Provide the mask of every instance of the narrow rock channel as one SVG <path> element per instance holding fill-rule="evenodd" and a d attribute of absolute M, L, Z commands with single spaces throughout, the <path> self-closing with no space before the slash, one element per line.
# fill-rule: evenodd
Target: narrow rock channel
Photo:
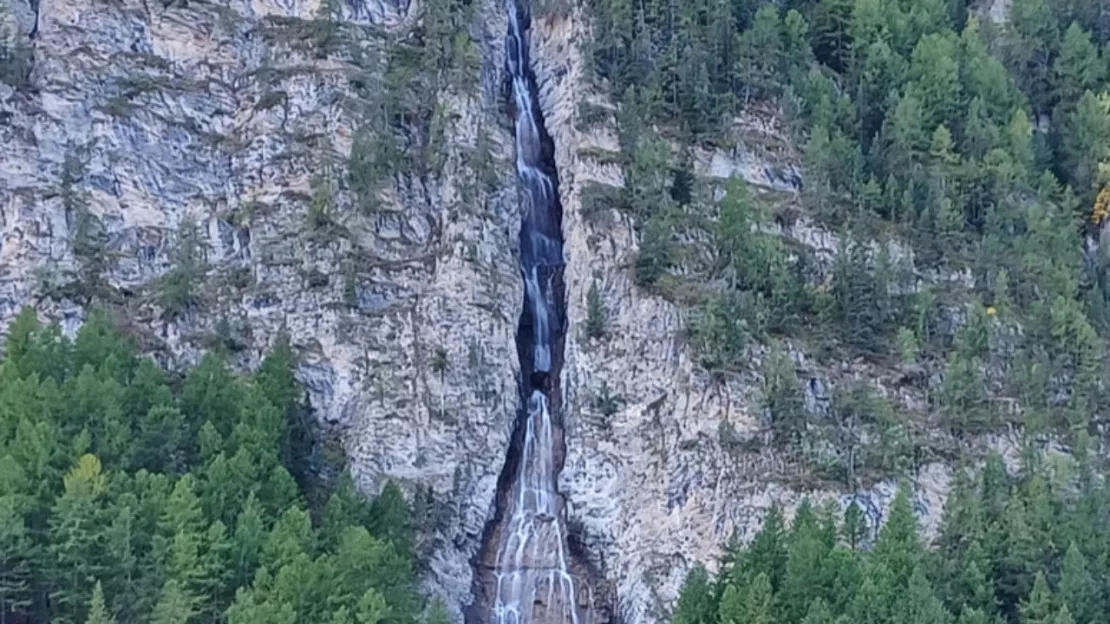
<path fill-rule="evenodd" d="M 591 592 L 569 550 L 564 497 L 556 489 L 565 454 L 559 380 L 566 331 L 562 215 L 553 143 L 544 125 L 529 56 L 530 15 L 526 0 L 504 0 L 509 15 L 505 66 L 509 83 L 506 91 L 515 124 L 516 166 L 525 201 L 520 237 L 524 303 L 517 334 L 517 347 L 521 370 L 521 407 L 499 483 L 495 516 L 487 526 L 483 547 L 476 561 L 475 600 L 467 614 L 467 621 L 473 624 L 571 623 L 594 624 Z"/>

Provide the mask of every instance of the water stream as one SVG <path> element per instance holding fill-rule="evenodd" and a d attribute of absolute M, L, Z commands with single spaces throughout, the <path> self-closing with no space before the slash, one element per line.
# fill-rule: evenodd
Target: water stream
<path fill-rule="evenodd" d="M 557 479 L 562 466 L 564 441 L 558 393 L 565 320 L 562 281 L 563 261 L 560 200 L 551 142 L 544 128 L 529 58 L 530 15 L 526 0 L 504 0 L 509 19 L 506 43 L 506 69 L 511 80 L 511 97 L 515 125 L 516 171 L 525 192 L 520 243 L 525 298 L 517 338 L 522 374 L 522 412 L 514 437 L 516 455 L 511 454 L 506 466 L 506 490 L 501 500 L 500 523 L 492 535 L 496 543 L 488 621 L 498 624 L 559 623 L 585 624 L 579 614 L 579 588 L 570 568 L 563 498 L 557 490 Z"/>

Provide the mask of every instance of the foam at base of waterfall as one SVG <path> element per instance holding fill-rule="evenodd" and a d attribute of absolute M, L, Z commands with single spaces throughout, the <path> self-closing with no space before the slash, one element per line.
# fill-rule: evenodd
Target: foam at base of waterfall
<path fill-rule="evenodd" d="M 542 606 L 544 621 L 550 621 L 550 609 L 557 608 L 563 621 L 578 624 L 577 593 L 569 568 L 563 527 L 559 521 L 558 494 L 555 487 L 554 430 L 547 397 L 537 389 L 530 395 L 517 489 L 509 524 L 502 537 L 496 574 L 495 622 L 499 624 L 522 624 L 534 620 L 536 605 Z M 542 594 L 545 599 L 537 601 Z"/>

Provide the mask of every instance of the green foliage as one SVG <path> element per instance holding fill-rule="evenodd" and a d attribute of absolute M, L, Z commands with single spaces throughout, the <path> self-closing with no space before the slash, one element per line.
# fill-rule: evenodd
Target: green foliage
<path fill-rule="evenodd" d="M 88 615 L 85 620 L 85 624 L 113 624 L 117 621 L 108 613 L 102 586 L 99 580 L 95 585 L 90 601 Z"/>
<path fill-rule="evenodd" d="M 709 370 L 736 370 L 742 368 L 745 361 L 745 348 L 748 346 L 752 331 L 743 313 L 743 302 L 738 294 L 727 292 L 701 303 L 695 311 L 689 332 L 689 341 L 694 351 L 698 356 L 699 364 Z"/>
<path fill-rule="evenodd" d="M 73 342 L 63 338 L 57 326 L 42 327 L 28 308 L 10 328 L 0 376 L 0 622 L 138 623 L 330 621 L 342 611 L 361 621 L 415 622 L 425 608 L 416 591 L 410 510 L 398 488 L 389 485 L 372 503 L 357 495 L 349 476 L 323 498 L 332 502 L 313 511 L 325 520 L 314 528 L 304 495 L 291 473 L 308 486 L 311 442 L 302 390 L 293 376 L 295 361 L 287 338 L 279 341 L 254 375 L 234 376 L 220 357 L 209 353 L 176 390 L 150 360 L 139 357 L 134 340 L 120 333 L 105 313 L 92 312 Z"/>
<path fill-rule="evenodd" d="M 599 291 L 597 282 L 594 280 L 587 294 L 587 305 L 586 336 L 591 339 L 603 339 L 606 335 L 606 317 L 607 313 Z"/>
<path fill-rule="evenodd" d="M 6 492 L 2 487 L 0 497 L 0 614 L 23 613 L 32 606 L 34 597 L 31 584 L 33 580 L 32 566 L 37 563 L 34 541 L 22 515 L 21 506 L 14 494 Z M 10 469 L 9 465 L 1 468 Z"/>
<path fill-rule="evenodd" d="M 336 237 L 345 234 L 345 229 L 338 220 L 333 188 L 333 184 L 327 174 L 319 176 L 314 182 L 313 187 L 312 203 L 309 208 L 307 219 L 307 224 L 310 239 L 324 243 L 334 241 Z"/>
<path fill-rule="evenodd" d="M 898 357 L 922 374 L 946 380 L 924 414 L 960 439 L 995 432 L 1010 424 L 1077 435 L 1104 419 L 1108 403 L 1098 380 L 1110 346 L 1110 265 L 1096 258 L 1085 241 L 1105 217 L 1110 180 L 1110 80 L 1105 53 L 1110 27 L 1098 2 L 1014 0 L 1008 24 L 981 23 L 964 0 L 809 0 L 794 2 L 695 0 L 683 2 L 600 0 L 591 4 L 595 37 L 588 50 L 599 85 L 608 85 L 614 98 L 625 182 L 619 202 L 599 188 L 584 194 L 584 210 L 592 214 L 616 205 L 632 216 L 641 239 L 634 263 L 637 284 L 688 308 L 690 344 L 701 366 L 718 372 L 750 370 L 745 348 L 787 334 L 805 350 L 841 359 L 860 355 L 879 367 Z M 723 196 L 713 182 L 689 176 L 691 155 L 699 147 L 729 149 L 744 138 L 728 132 L 733 116 L 752 117 L 767 109 L 784 110 L 793 145 L 802 148 L 805 174 L 799 199 L 771 220 L 764 210 L 765 196 L 732 181 Z M 996 307 L 991 350 L 969 355 L 953 337 L 961 316 L 954 308 L 976 300 Z M 839 242 L 831 278 L 812 263 L 791 229 L 799 217 L 835 231 Z"/>
<path fill-rule="evenodd" d="M 625 403 L 625 399 L 611 390 L 606 380 L 603 380 L 597 395 L 594 400 L 594 406 L 597 411 L 607 418 L 615 415 Z"/>
<path fill-rule="evenodd" d="M 681 595 L 672 620 L 673 624 L 711 624 L 714 620 L 713 590 L 708 573 L 703 566 L 695 566 L 687 575 L 683 587 L 683 591 Z"/>
<path fill-rule="evenodd" d="M 893 317 L 890 283 L 891 267 L 884 249 L 880 251 L 873 264 L 870 260 L 868 251 L 863 245 L 852 243 L 838 255 L 833 275 L 831 316 L 835 323 L 841 328 L 845 342 L 860 353 L 873 356 L 883 353 L 886 349 L 890 322 Z"/>
<path fill-rule="evenodd" d="M 201 297 L 196 291 L 198 283 L 204 272 L 205 256 L 204 248 L 196 224 L 190 220 L 186 220 L 179 226 L 178 237 L 171 259 L 171 269 L 161 278 L 158 290 L 158 300 L 163 309 L 163 316 L 168 319 L 175 319 L 192 310 L 201 302 Z"/>
<path fill-rule="evenodd" d="M 1008 477 L 999 457 L 994 455 L 977 477 L 958 472 L 933 550 L 926 550 L 918 528 L 909 486 L 902 486 L 887 512 L 875 545 L 863 548 L 866 525 L 857 506 L 851 503 L 838 527 L 835 504 L 816 512 L 806 499 L 796 509 L 792 526 L 785 528 L 780 509 L 772 507 L 751 542 L 745 546 L 735 536 L 729 541 L 716 579 L 697 566 L 691 569 L 670 621 L 677 623 L 771 622 L 790 624 L 967 624 L 1103 622 L 1108 614 L 1106 588 L 1096 580 L 1106 573 L 1110 543 L 1100 537 L 1109 487 L 1101 481 L 1096 485 L 1078 476 L 1075 464 L 1046 469 L 1043 456 L 1034 456 L 1019 480 Z M 1014 585 L 1016 575 L 1025 577 L 1024 586 Z M 1022 547 L 1019 532 L 1030 538 Z M 1054 545 L 1071 542 L 1066 551 Z"/>
<path fill-rule="evenodd" d="M 61 191 L 63 206 L 72 225 L 72 249 L 80 265 L 75 286 L 87 302 L 96 297 L 102 297 L 108 294 L 109 287 L 103 278 L 103 274 L 109 266 L 109 252 L 107 248 L 107 236 L 103 225 L 97 217 L 90 212 L 87 193 L 80 191 L 78 187 L 84 174 L 84 166 L 75 150 L 71 149 L 66 152 L 61 174 Z"/>
<path fill-rule="evenodd" d="M 390 42 L 386 49 L 382 72 L 369 72 L 352 81 L 363 101 L 364 122 L 355 132 L 347 165 L 348 179 L 362 212 L 372 215 L 379 209 L 383 193 L 388 186 L 404 176 L 440 171 L 445 163 L 444 138 L 452 121 L 452 111 L 439 101 L 440 94 L 448 89 L 470 94 L 481 84 L 473 78 L 480 73 L 480 53 L 470 33 L 475 23 L 472 3 L 460 0 L 432 0 L 425 3 L 415 32 Z M 479 164 L 476 160 L 472 168 L 481 180 L 490 174 L 489 168 Z"/>
<path fill-rule="evenodd" d="M 395 164 L 401 158 L 392 134 L 380 133 L 368 126 L 356 131 L 352 143 L 348 166 L 349 181 L 352 189 L 358 197 L 362 211 L 368 213 L 375 212 L 380 202 L 379 194 L 394 173 Z"/>
<path fill-rule="evenodd" d="M 665 217 L 659 216 L 649 218 L 643 229 L 640 247 L 635 258 L 635 279 L 637 284 L 645 288 L 652 288 L 657 286 L 660 280 L 672 264 L 672 245 L 670 228 Z"/>
<path fill-rule="evenodd" d="M 794 364 L 787 353 L 776 346 L 767 357 L 764 366 L 764 378 L 762 396 L 762 406 L 769 417 L 777 446 L 785 448 L 795 448 L 801 444 L 806 432 L 806 412 L 803 393 L 795 372 Z"/>

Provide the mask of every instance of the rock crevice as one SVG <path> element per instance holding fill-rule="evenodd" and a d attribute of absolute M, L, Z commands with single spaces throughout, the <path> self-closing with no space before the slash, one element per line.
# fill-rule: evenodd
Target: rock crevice
<path fill-rule="evenodd" d="M 590 570 L 569 548 L 565 502 L 556 485 L 566 456 L 560 376 L 567 325 L 563 273 L 565 266 L 563 255 L 562 212 L 553 142 L 547 131 L 538 102 L 537 82 L 530 63 L 529 39 L 530 11 L 524 1 L 506 0 L 508 16 L 504 92 L 513 119 L 517 174 L 520 182 L 523 213 L 520 235 L 520 257 L 525 296 L 516 338 L 521 371 L 519 411 L 503 471 L 500 476 L 494 516 L 486 530 L 483 546 L 475 561 L 475 600 L 467 616 L 470 623 L 522 624 L 527 622 L 584 624 L 603 621 L 595 609 Z"/>

